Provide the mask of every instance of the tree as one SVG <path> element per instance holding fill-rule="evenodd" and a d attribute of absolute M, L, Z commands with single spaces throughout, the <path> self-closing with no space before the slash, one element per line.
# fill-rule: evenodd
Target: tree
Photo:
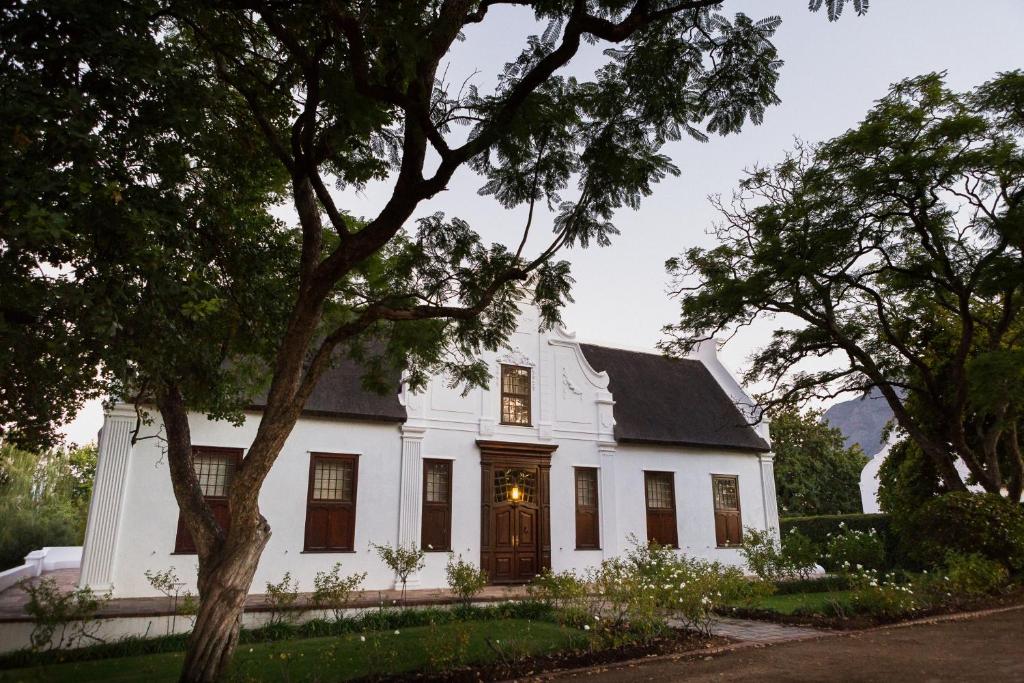
<path fill-rule="evenodd" d="M 1024 197 L 1024 158 L 1020 144 L 1024 123 L 1024 71 L 1005 73 L 968 93 L 951 93 L 938 73 L 898 82 L 856 128 L 819 146 L 799 145 L 781 164 L 748 172 L 730 204 L 716 201 L 724 220 L 715 230 L 721 246 L 693 250 L 667 264 L 682 297 L 680 322 L 669 327 L 668 350 L 682 352 L 704 337 L 752 323 L 758 317 L 781 315 L 782 325 L 774 331 L 771 343 L 754 353 L 747 382 L 768 381 L 767 405 L 878 389 L 892 408 L 897 423 L 928 459 L 948 491 L 966 489 L 953 463 L 960 456 L 984 490 L 1020 498 L 1024 473 L 1020 437 L 1024 364 L 1024 281 L 1022 201 Z"/>
<path fill-rule="evenodd" d="M 183 669 L 183 680 L 215 680 L 225 669 L 237 641 L 242 606 L 270 528 L 257 507 L 260 488 L 318 379 L 336 358 L 347 355 L 366 365 L 368 385 L 380 387 L 381 370 L 401 366 L 413 388 L 443 369 L 457 382 L 480 384 L 488 379 L 478 352 L 504 344 L 528 290 L 548 326 L 556 322 L 571 281 L 566 263 L 553 258 L 562 247 L 609 243 L 616 209 L 635 208 L 661 178 L 679 171 L 660 150 L 668 140 L 735 132 L 774 103 L 779 61 L 770 39 L 780 20 L 721 17 L 713 0 L 546 3 L 530 5 L 544 29 L 500 75 L 494 92 L 451 88 L 441 70 L 452 45 L 471 25 L 492 19 L 499 2 L 229 4 L 166 0 L 84 7 L 79 3 L 38 1 L 3 10 L 6 134 L 19 143 L 1 161 L 17 185 L 5 198 L 5 235 L 16 258 L 2 276 L 37 294 L 5 331 L 5 346 L 33 337 L 17 320 L 54 319 L 49 345 L 62 368 L 99 362 L 100 380 L 116 395 L 157 408 L 162 419 L 175 498 L 198 549 L 201 603 Z M 267 390 L 259 428 L 229 488 L 230 528 L 221 529 L 202 497 L 190 460 L 189 410 L 238 421 L 253 391 Z M 484 192 L 506 209 L 523 207 L 527 218 L 516 248 L 485 244 L 465 221 L 437 213 L 408 224 L 424 202 L 439 194 L 459 168 L 481 175 Z M 350 217 L 328 186 L 357 187 L 385 178 L 394 190 L 374 217 Z M 614 45 L 590 81 L 559 74 L 586 41 Z M 61 372 L 46 378 L 66 399 L 49 417 L 66 415 L 96 383 Z M 526 250 L 533 222 L 550 221 L 554 235 L 541 250 Z M 287 226 L 270 212 L 282 200 L 296 210 L 298 225 Z M 15 407 L 1 417 L 17 428 L 21 416 Z M 837 18 L 846 0 L 829 1 L 830 18 Z"/>
<path fill-rule="evenodd" d="M 821 421 L 821 413 L 812 411 L 803 413 L 790 409 L 773 413 L 770 425 L 772 445 L 775 456 L 775 480 L 778 504 L 783 515 L 813 515 L 855 513 L 862 511 L 859 485 L 860 473 L 869 460 L 857 445 L 846 447 L 842 431 Z"/>

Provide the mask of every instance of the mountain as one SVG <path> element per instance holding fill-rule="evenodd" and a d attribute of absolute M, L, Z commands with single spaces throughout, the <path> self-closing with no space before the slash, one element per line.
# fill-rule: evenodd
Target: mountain
<path fill-rule="evenodd" d="M 847 445 L 859 444 L 866 455 L 872 457 L 880 452 L 884 446 L 882 431 L 893 415 L 892 410 L 876 388 L 863 397 L 834 404 L 823 414 L 823 420 L 840 429 L 846 440 Z"/>

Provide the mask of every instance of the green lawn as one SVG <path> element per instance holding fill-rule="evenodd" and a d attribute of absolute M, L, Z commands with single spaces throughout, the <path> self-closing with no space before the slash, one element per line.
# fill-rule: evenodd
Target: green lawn
<path fill-rule="evenodd" d="M 834 591 L 832 592 L 797 593 L 789 594 L 776 594 L 761 598 L 750 604 L 736 605 L 738 607 L 767 610 L 786 615 L 792 614 L 798 611 L 818 613 L 832 615 L 831 602 L 836 601 L 845 606 L 849 604 L 850 591 Z"/>
<path fill-rule="evenodd" d="M 231 679 L 242 681 L 279 681 L 344 680 L 388 672 L 394 673 L 422 670 L 443 670 L 454 661 L 463 664 L 485 664 L 501 658 L 487 642 L 488 638 L 509 659 L 528 654 L 539 655 L 586 644 L 587 636 L 581 631 L 547 622 L 521 619 L 459 622 L 433 626 L 420 626 L 393 631 L 241 645 L 236 654 Z M 147 683 L 176 680 L 183 657 L 181 652 L 118 658 L 0 671 L 0 681 L 101 681 L 105 683 L 143 680 Z"/>

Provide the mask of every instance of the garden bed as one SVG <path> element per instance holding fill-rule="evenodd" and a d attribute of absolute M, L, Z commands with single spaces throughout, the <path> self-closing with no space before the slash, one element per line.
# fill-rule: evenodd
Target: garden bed
<path fill-rule="evenodd" d="M 312 622 L 296 626 L 284 624 L 242 633 L 231 671 L 230 680 L 355 680 L 368 679 L 407 680 L 498 680 L 558 669 L 582 667 L 695 649 L 722 642 L 687 631 L 670 631 L 660 638 L 642 643 L 628 642 L 628 634 L 621 643 L 609 644 L 591 631 L 558 623 L 549 609 L 532 602 L 466 610 L 391 610 L 336 622 Z M 24 651 L 0 658 L 0 681 L 101 681 L 108 683 L 144 678 L 150 683 L 176 680 L 184 657 L 185 638 L 180 635 L 148 640 L 134 639 L 68 651 L 32 652 Z"/>
<path fill-rule="evenodd" d="M 808 626 L 837 630 L 856 630 L 934 616 L 1024 604 L 1024 588 L 1018 587 L 1004 594 L 971 599 L 961 598 L 947 604 L 922 608 L 898 615 L 885 615 L 856 613 L 850 599 L 851 593 L 847 591 L 776 594 L 761 599 L 750 605 L 732 605 L 718 611 L 724 616 L 765 621 L 783 624 Z"/>

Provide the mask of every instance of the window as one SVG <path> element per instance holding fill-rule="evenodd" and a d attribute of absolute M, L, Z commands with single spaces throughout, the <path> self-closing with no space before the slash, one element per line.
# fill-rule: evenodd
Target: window
<path fill-rule="evenodd" d="M 501 420 L 502 424 L 531 426 L 531 369 L 527 367 L 501 365 Z"/>
<path fill-rule="evenodd" d="M 314 453 L 311 456 L 304 547 L 305 551 L 353 551 L 354 545 L 355 511 L 358 471 L 358 456 Z"/>
<path fill-rule="evenodd" d="M 576 549 L 596 549 L 600 547 L 599 538 L 598 489 L 597 468 L 575 468 Z"/>
<path fill-rule="evenodd" d="M 739 545 L 742 541 L 742 530 L 740 506 L 738 488 L 738 477 L 734 476 L 713 475 L 712 477 L 716 540 L 718 547 L 730 547 Z"/>
<path fill-rule="evenodd" d="M 230 518 L 227 497 L 230 484 L 242 455 L 242 450 L 216 447 L 192 446 L 192 462 L 203 495 L 215 518 L 224 530 L 228 529 Z M 197 550 L 193 539 L 184 521 L 184 517 L 179 514 L 174 553 L 194 554 Z"/>
<path fill-rule="evenodd" d="M 449 551 L 451 547 L 452 461 L 425 459 L 424 463 L 423 502 L 421 540 L 423 549 L 429 551 Z"/>
<path fill-rule="evenodd" d="M 678 546 L 673 472 L 645 472 L 645 492 L 648 542 L 674 547 Z"/>

